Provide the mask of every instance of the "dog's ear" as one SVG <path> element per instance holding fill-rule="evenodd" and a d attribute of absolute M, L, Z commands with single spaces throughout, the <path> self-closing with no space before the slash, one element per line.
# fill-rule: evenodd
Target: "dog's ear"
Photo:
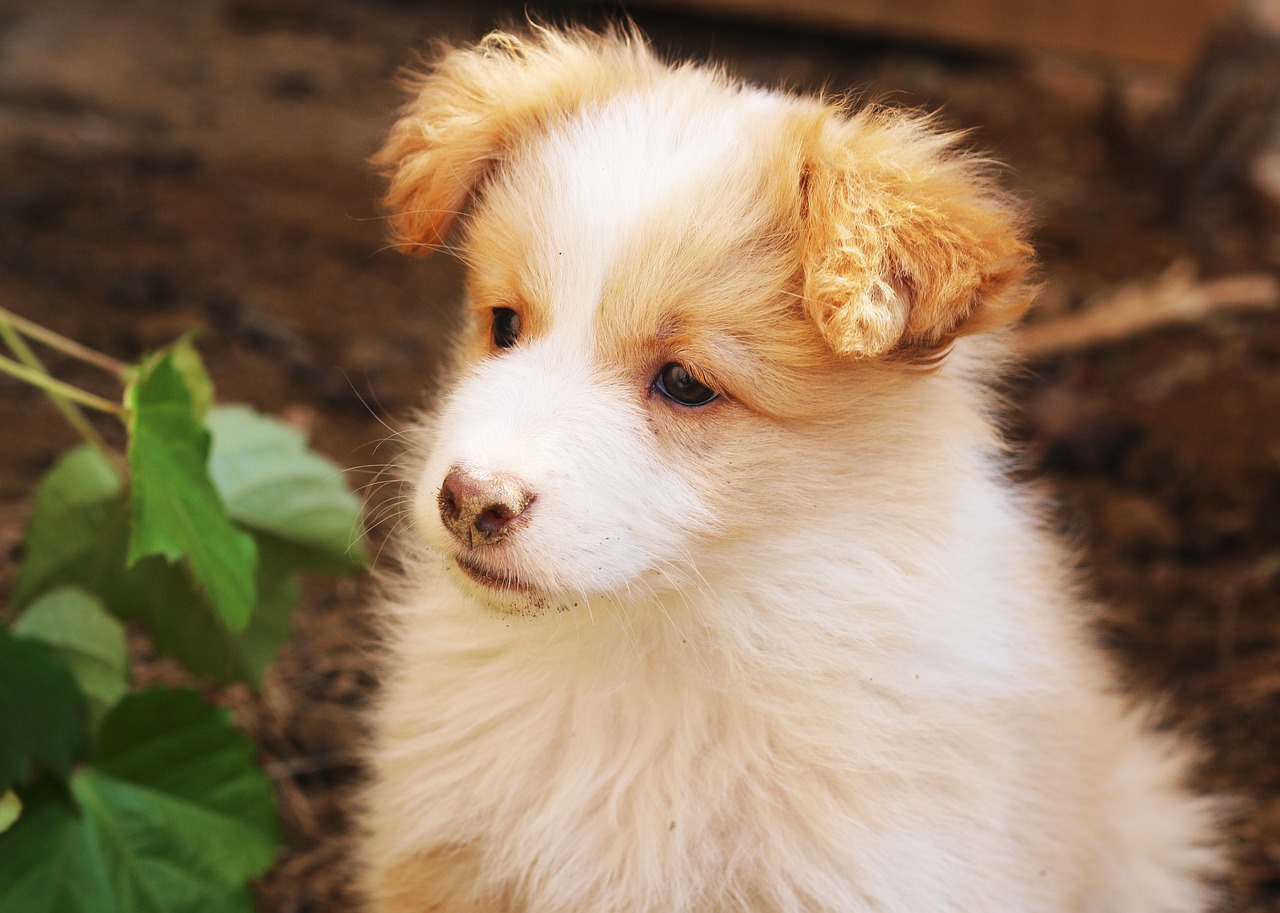
<path fill-rule="evenodd" d="M 383 199 L 395 240 L 411 253 L 426 254 L 442 243 L 450 227 L 484 179 L 512 146 L 583 104 L 650 77 L 657 67 L 642 38 L 634 29 L 618 29 L 600 35 L 583 30 L 560 31 L 534 26 L 526 37 L 495 31 L 471 48 L 441 48 L 423 73 L 406 78 L 412 98 L 373 161 L 390 179 Z"/>
<path fill-rule="evenodd" d="M 802 173 L 804 290 L 806 308 L 832 349 L 842 355 L 874 357 L 894 352 L 925 360 L 942 353 L 956 337 L 995 328 L 1019 317 L 1030 304 L 1032 256 L 1008 194 L 995 184 L 982 161 L 958 150 L 958 135 L 941 133 L 920 115 L 871 109 L 850 116 L 828 105 L 810 121 Z"/>

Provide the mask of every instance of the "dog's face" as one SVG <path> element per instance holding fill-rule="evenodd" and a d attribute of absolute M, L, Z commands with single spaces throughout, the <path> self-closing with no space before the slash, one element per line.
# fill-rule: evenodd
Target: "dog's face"
<path fill-rule="evenodd" d="M 505 35 L 441 57 L 381 155 L 393 175 L 387 200 L 402 241 L 424 252 L 441 243 L 454 213 L 471 208 L 460 253 L 467 265 L 471 316 L 451 388 L 442 401 L 416 482 L 415 524 L 468 591 L 507 611 L 533 611 L 705 586 L 705 571 L 736 545 L 823 523 L 830 480 L 847 473 L 856 439 L 875 451 L 893 408 L 922 377 L 917 364 L 962 334 L 1004 322 L 1024 308 L 1027 250 L 988 183 L 920 120 L 878 114 L 853 117 L 832 106 L 738 86 L 710 70 L 661 68 L 637 39 L 545 32 L 526 43 Z"/>

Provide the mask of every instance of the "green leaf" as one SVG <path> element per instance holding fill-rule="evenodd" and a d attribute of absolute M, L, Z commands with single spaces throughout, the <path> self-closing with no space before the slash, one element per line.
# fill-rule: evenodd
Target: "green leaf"
<path fill-rule="evenodd" d="M 302 591 L 295 574 L 291 573 L 294 566 L 288 555 L 283 555 L 267 540 L 257 536 L 260 558 L 258 581 L 258 605 L 248 627 L 232 642 L 230 660 L 234 670 L 234 677 L 260 688 L 267 672 L 274 663 L 281 647 L 288 639 L 292 629 L 293 611 L 302 598 Z"/>
<path fill-rule="evenodd" d="M 181 376 L 192 397 L 193 412 L 198 420 L 203 421 L 214 400 L 214 385 L 194 344 L 194 333 L 189 332 L 171 345 L 149 353 L 138 363 L 127 368 L 124 401 L 128 423 L 132 428 L 132 418 L 136 405 L 137 389 L 140 383 L 145 380 L 162 360 L 169 359 L 176 370 Z"/>
<path fill-rule="evenodd" d="M 0 839 L 0 911 L 30 913 L 252 913 L 253 903 L 246 882 L 267 870 L 281 841 L 269 779 L 253 762 L 253 743 L 232 728 L 223 712 L 203 702 L 195 692 L 160 690 L 127 696 L 105 721 L 97 758 L 74 774 L 70 790 L 79 808 L 79 817 L 54 790 L 37 789 L 27 796 L 27 814 Z"/>
<path fill-rule="evenodd" d="M 259 686 L 271 660 L 288 636 L 291 612 L 301 595 L 290 573 L 296 566 L 289 550 L 260 535 L 261 558 L 257 576 L 258 604 L 246 630 L 233 636 L 197 589 L 183 565 L 170 565 L 161 557 L 146 558 L 126 569 L 125 560 L 129 535 L 127 499 L 122 485 L 105 459 L 88 447 L 69 453 L 46 477 L 37 491 L 34 510 L 25 535 L 27 557 L 17 578 L 15 602 L 21 609 L 57 587 L 76 586 L 96 596 L 117 619 L 141 622 L 150 628 L 157 650 L 181 661 L 191 671 L 223 681 L 245 681 Z"/>
<path fill-rule="evenodd" d="M 27 638 L 41 641 L 53 647 L 67 665 L 88 702 L 91 726 L 95 730 L 107 713 L 126 692 L 130 673 L 125 631 L 119 621 L 109 615 L 99 600 L 80 589 L 65 587 L 51 591 L 34 601 L 13 627 L 13 632 Z"/>
<path fill-rule="evenodd" d="M 24 535 L 25 558 L 15 582 L 14 602 L 21 607 L 43 592 L 64 582 L 90 581 L 112 571 L 114 562 L 113 543 L 104 540 L 101 531 L 125 510 L 123 484 L 115 469 L 104 456 L 92 447 L 82 446 L 67 453 L 42 480 L 36 491 L 32 513 Z M 118 562 L 123 569 L 122 551 Z"/>
<path fill-rule="evenodd" d="M 208 470 L 234 521 L 296 547 L 296 562 L 314 571 L 343 572 L 365 568 L 369 561 L 364 545 L 360 501 L 347 487 L 342 469 L 332 461 L 308 449 L 303 433 L 283 422 L 241 405 L 214 408 L 206 420 L 214 439 Z"/>
<path fill-rule="evenodd" d="M 252 538 L 232 524 L 206 470 L 211 437 L 194 415 L 192 395 L 169 354 L 157 361 L 132 391 L 133 421 L 128 457 L 132 468 L 131 489 L 132 529 L 127 562 L 132 565 L 145 556 L 160 555 L 171 563 L 186 556 L 195 580 L 229 630 L 236 633 L 245 629 L 254 609 L 256 551 Z"/>
<path fill-rule="evenodd" d="M 63 913 L 68 910 L 81 909 L 102 913 L 118 909 L 104 902 L 95 908 L 89 906 L 98 887 L 88 876 L 83 855 L 67 851 L 77 849 L 63 839 L 78 826 L 75 810 L 68 803 L 66 795 L 47 780 L 41 780 L 34 789 L 24 794 L 24 814 L 14 826 L 0 835 L 0 910 L 4 913 Z M 61 871 L 50 868 L 50 861 L 61 859 L 63 863 Z M 76 894 L 81 901 L 78 906 L 65 902 Z"/>
<path fill-rule="evenodd" d="M 0 627 L 0 791 L 6 791 L 30 775 L 33 761 L 65 778 L 87 743 L 87 722 L 85 702 L 70 672 L 51 647 L 39 642 L 16 637 Z"/>
<path fill-rule="evenodd" d="M 301 592 L 287 565 L 282 565 L 268 544 L 263 544 L 257 584 L 258 606 L 245 630 L 236 635 L 231 634 L 201 596 L 191 592 L 180 613 L 165 605 L 164 595 L 174 584 L 165 573 L 174 570 L 167 566 L 133 569 L 145 572 L 145 582 L 153 591 L 134 604 L 139 609 L 133 616 L 151 628 L 158 651 L 178 658 L 193 672 L 223 681 L 244 681 L 258 688 L 281 646 L 289 637 L 293 609 L 301 598 Z"/>
<path fill-rule="evenodd" d="M 0 835 L 7 831 L 21 817 L 23 808 L 22 802 L 14 791 L 11 789 L 0 795 Z"/>
<path fill-rule="evenodd" d="M 195 346 L 189 333 L 170 348 L 174 367 L 182 377 L 192 397 L 193 413 L 198 420 L 203 422 L 214 400 L 214 388 L 213 383 Z"/>

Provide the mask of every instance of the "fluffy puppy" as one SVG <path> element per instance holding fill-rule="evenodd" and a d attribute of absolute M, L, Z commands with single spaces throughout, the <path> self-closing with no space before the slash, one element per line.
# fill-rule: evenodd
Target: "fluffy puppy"
<path fill-rule="evenodd" d="M 998 332 L 1029 304 L 1031 255 L 1009 200 L 977 161 L 925 118 L 744 86 L 712 68 L 661 64 L 636 34 L 535 29 L 444 51 L 413 86 L 413 98 L 379 156 L 391 180 L 386 202 L 399 244 L 419 254 L 440 246 L 461 211 L 470 315 L 442 401 L 416 441 L 408 567 L 389 604 L 388 650 L 364 815 L 363 888 L 375 913 L 960 913 L 1192 913 L 1211 901 L 1204 880 L 1218 869 L 1213 803 L 1184 789 L 1189 753 L 1119 695 L 1073 588 L 1068 562 L 1008 478 L 987 385 L 1002 358 Z"/>

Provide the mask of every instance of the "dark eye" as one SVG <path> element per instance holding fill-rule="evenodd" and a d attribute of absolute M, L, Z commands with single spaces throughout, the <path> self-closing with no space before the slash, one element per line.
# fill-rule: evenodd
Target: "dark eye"
<path fill-rule="evenodd" d="M 701 406 L 711 402 L 719 396 L 715 391 L 694 379 L 684 367 L 677 363 L 670 363 L 663 367 L 654 380 L 654 386 L 657 391 L 669 399 L 684 406 Z"/>
<path fill-rule="evenodd" d="M 517 312 L 509 308 L 498 307 L 492 309 L 493 318 L 492 329 L 492 336 L 493 344 L 499 348 L 508 348 L 514 345 L 519 338 L 521 327 L 521 318 Z"/>

